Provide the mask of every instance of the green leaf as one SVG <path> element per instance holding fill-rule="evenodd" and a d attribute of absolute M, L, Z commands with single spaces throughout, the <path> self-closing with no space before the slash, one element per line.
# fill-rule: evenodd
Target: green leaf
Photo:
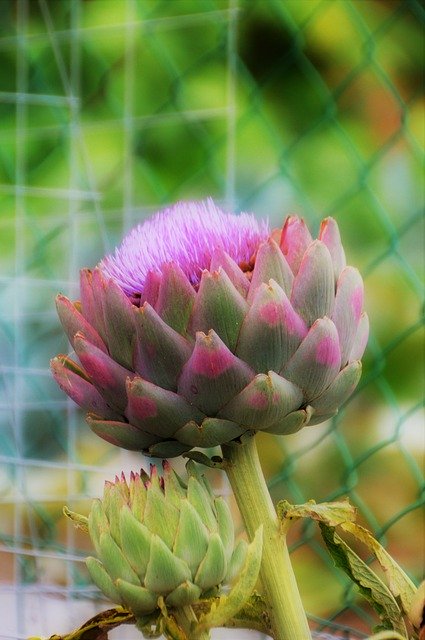
<path fill-rule="evenodd" d="M 255 590 L 248 600 L 235 616 L 226 622 L 225 627 L 230 628 L 245 628 L 251 630 L 255 630 L 259 631 L 267 636 L 272 636 L 272 632 L 269 614 L 269 610 L 262 596 L 261 596 Z"/>
<path fill-rule="evenodd" d="M 215 602 L 208 613 L 200 618 L 200 628 L 206 629 L 223 626 L 240 611 L 253 593 L 258 577 L 261 562 L 263 538 L 263 526 L 261 525 L 257 530 L 253 540 L 249 546 L 247 551 L 245 563 L 239 576 L 235 584 L 227 596 L 222 596 L 216 605 Z"/>
<path fill-rule="evenodd" d="M 342 528 L 353 535 L 365 544 L 375 556 L 384 571 L 388 581 L 389 588 L 394 597 L 399 599 L 403 609 L 403 612 L 407 614 L 410 610 L 414 597 L 417 591 L 416 587 L 401 568 L 367 529 L 353 522 L 347 522 L 342 524 Z"/>
<path fill-rule="evenodd" d="M 384 611 L 384 622 L 395 623 L 391 616 L 395 616 L 398 626 L 393 628 L 404 633 L 405 629 L 402 615 L 409 613 L 417 589 L 413 583 L 399 566 L 367 529 L 355 523 L 356 509 L 347 501 L 317 504 L 313 501 L 300 505 L 292 505 L 286 501 L 281 501 L 277 506 L 278 515 L 283 522 L 305 517 L 310 518 L 319 522 L 326 543 L 337 566 L 341 567 L 360 588 L 363 594 L 380 614 Z M 331 535 L 332 527 L 340 526 L 345 531 L 351 534 L 366 545 L 375 556 L 385 573 L 388 581 L 388 589 L 375 574 L 350 548 L 335 532 Z M 357 573 L 350 564 L 352 561 L 357 569 Z M 370 582 L 362 583 L 360 579 L 365 579 Z M 397 608 L 397 613 L 394 612 L 394 604 Z M 379 596 L 376 600 L 375 594 Z M 385 607 L 389 608 L 389 613 Z"/>
<path fill-rule="evenodd" d="M 223 469 L 223 461 L 221 457 L 217 456 L 213 456 L 210 458 L 205 454 L 199 451 L 194 450 L 183 454 L 183 458 L 187 458 L 205 466 L 212 468 L 216 468 Z"/>
<path fill-rule="evenodd" d="M 389 589 L 363 560 L 342 540 L 332 527 L 320 522 L 320 527 L 324 541 L 336 566 L 342 569 L 359 588 L 360 593 L 365 597 L 375 610 L 387 628 L 401 633 L 403 638 L 407 639 L 407 631 L 402 617 L 402 613 L 394 597 Z"/>

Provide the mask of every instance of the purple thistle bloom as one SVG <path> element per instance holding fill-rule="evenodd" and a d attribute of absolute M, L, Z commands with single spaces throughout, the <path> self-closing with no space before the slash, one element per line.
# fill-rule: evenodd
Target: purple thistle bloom
<path fill-rule="evenodd" d="M 160 212 L 131 230 L 113 254 L 107 256 L 100 262 L 99 267 L 105 276 L 111 278 L 130 296 L 142 292 L 148 272 L 161 272 L 164 265 L 171 262 L 177 263 L 193 285 L 199 284 L 203 269 L 209 269 L 213 250 L 222 249 L 239 265 L 248 263 L 262 241 L 266 240 L 270 233 L 267 221 L 259 221 L 251 214 L 243 213 L 236 215 L 222 212 L 210 198 L 201 202 L 180 202 Z"/>
<path fill-rule="evenodd" d="M 333 417 L 355 389 L 361 375 L 361 361 L 369 331 L 368 317 L 363 311 L 363 281 L 357 269 L 347 265 L 337 223 L 329 217 L 322 222 L 317 240 L 313 239 L 303 219 L 289 215 L 281 230 L 270 232 L 267 223 L 257 221 L 252 215 L 224 213 L 209 200 L 199 203 L 179 203 L 159 213 L 130 232 L 113 255 L 108 256 L 92 271 L 84 268 L 81 273 L 80 301 L 73 303 L 62 295 L 57 298 L 58 313 L 81 365 L 62 355 L 52 360 L 53 375 L 63 390 L 88 412 L 87 421 L 94 432 L 115 445 L 161 457 L 176 456 L 195 447 L 213 447 L 236 439 L 249 430 L 285 435 Z"/>

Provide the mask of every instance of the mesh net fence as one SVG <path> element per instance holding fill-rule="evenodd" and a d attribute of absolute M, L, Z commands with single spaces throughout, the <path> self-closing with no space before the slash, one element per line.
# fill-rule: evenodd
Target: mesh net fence
<path fill-rule="evenodd" d="M 90 547 L 85 536 L 64 522 L 62 506 L 86 513 L 92 497 L 100 495 L 104 479 L 141 465 L 140 456 L 114 449 L 88 432 L 82 413 L 55 387 L 48 370 L 49 358 L 68 349 L 53 306 L 58 290 L 76 299 L 79 267 L 95 265 L 132 225 L 171 201 L 212 196 L 229 209 L 253 211 L 278 227 L 287 213 L 301 213 L 316 230 L 320 219 L 330 214 L 338 220 L 350 263 L 359 267 L 366 281 L 366 305 L 373 325 L 361 383 L 354 397 L 334 420 L 285 438 L 259 437 L 262 461 L 274 499 L 330 501 L 347 495 L 358 508 L 360 521 L 373 531 L 414 580 L 420 580 L 424 557 L 423 481 L 422 346 L 421 332 L 423 197 L 421 174 L 423 159 L 423 9 L 417 0 L 61 0 L 1 0 L 0 5 L 0 602 L 1 639 L 68 631 L 105 605 L 90 582 L 82 560 Z M 328 557 L 312 523 L 292 528 L 292 557 L 313 628 L 345 638 L 363 638 L 377 621 Z M 112 637 L 135 637 L 130 629 Z M 218 489 L 226 490 L 220 478 L 213 477 Z"/>

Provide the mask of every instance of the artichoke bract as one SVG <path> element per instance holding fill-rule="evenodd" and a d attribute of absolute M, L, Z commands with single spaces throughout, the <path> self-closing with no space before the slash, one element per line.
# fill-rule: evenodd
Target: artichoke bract
<path fill-rule="evenodd" d="M 192 461 L 187 466 L 189 475 L 187 484 L 172 470 L 168 462 L 163 461 L 164 474 L 160 477 L 154 465 L 149 476 L 142 470 L 140 474 L 132 472 L 128 483 L 123 475 L 112 483 L 106 481 L 103 498 L 94 501 L 88 519 L 88 529 L 98 557 L 89 557 L 86 562 L 90 575 L 95 583 L 107 597 L 131 610 L 136 617 L 142 617 L 156 610 L 161 597 L 167 606 L 178 609 L 192 604 L 201 598 L 213 594 L 225 583 L 231 582 L 240 571 L 247 559 L 248 544 L 242 539 L 235 547 L 233 522 L 229 508 L 222 497 L 214 497 L 206 478 L 197 472 Z M 260 561 L 256 565 L 257 576 Z"/>
<path fill-rule="evenodd" d="M 59 316 L 80 363 L 63 354 L 51 360 L 53 374 L 60 387 L 88 413 L 87 420 L 93 432 L 115 445 L 161 457 L 173 457 L 196 447 L 212 447 L 239 438 L 244 432 L 260 430 L 272 434 L 289 434 L 332 417 L 355 389 L 361 375 L 361 358 L 365 348 L 369 329 L 367 314 L 363 312 L 363 281 L 357 269 L 347 266 L 337 224 L 331 217 L 322 221 L 318 238 L 314 240 L 303 220 L 290 215 L 281 230 L 272 231 L 248 214 L 234 215 L 221 212 L 211 200 L 200 203 L 180 203 L 160 213 L 132 230 L 112 255 L 108 256 L 93 270 L 81 270 L 80 300 L 74 303 L 61 295 L 56 299 Z"/>

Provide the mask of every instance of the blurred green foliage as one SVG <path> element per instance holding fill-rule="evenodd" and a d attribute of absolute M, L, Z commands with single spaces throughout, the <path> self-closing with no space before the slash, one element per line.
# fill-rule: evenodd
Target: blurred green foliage
<path fill-rule="evenodd" d="M 360 391 L 335 421 L 284 439 L 261 438 L 262 452 L 274 496 L 294 501 L 330 499 L 349 494 L 367 525 L 386 540 L 390 551 L 419 580 L 422 520 L 419 509 L 424 488 L 421 407 L 423 376 L 421 317 L 423 262 L 423 37 L 424 11 L 418 0 L 15 0 L 0 0 L 0 455 L 2 462 L 0 494 L 6 514 L 0 532 L 2 545 L 65 548 L 65 530 L 59 507 L 66 495 L 70 507 L 93 493 L 89 468 L 107 463 L 113 453 L 87 432 L 83 419 L 50 380 L 47 368 L 50 356 L 69 349 L 54 312 L 54 297 L 58 289 L 76 297 L 78 268 L 93 265 L 118 242 L 124 231 L 156 209 L 175 200 L 211 196 L 234 210 L 251 210 L 277 227 L 290 212 L 302 213 L 317 230 L 320 217 L 332 214 L 339 222 L 349 262 L 359 267 L 364 275 L 372 332 Z M 332 567 L 310 526 L 294 533 L 294 557 L 309 612 L 362 630 L 371 622 L 342 577 Z M 26 583 L 38 580 L 37 561 L 18 554 L 14 579 Z M 44 463 L 68 465 L 66 475 L 44 502 L 53 469 Z M 77 566 L 68 585 L 71 590 L 86 580 Z M 25 500 L 16 517 L 14 504 L 18 495 Z M 35 492 L 31 479 L 35 468 L 40 480 Z"/>

